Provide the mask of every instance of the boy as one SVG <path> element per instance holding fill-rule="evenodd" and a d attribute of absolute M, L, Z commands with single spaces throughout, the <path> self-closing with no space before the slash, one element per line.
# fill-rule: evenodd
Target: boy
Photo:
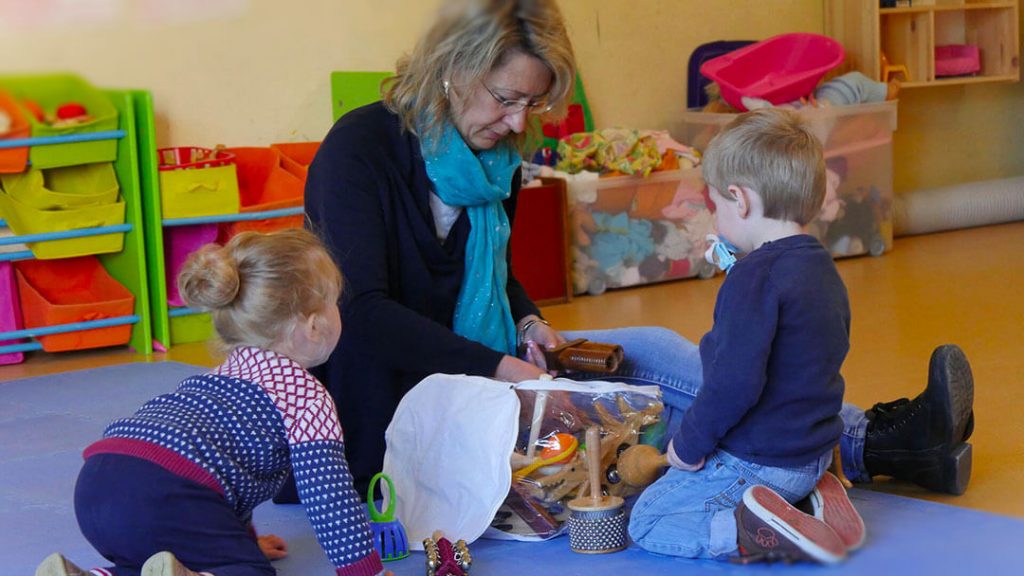
<path fill-rule="evenodd" d="M 863 524 L 838 481 L 826 471 L 843 429 L 840 413 L 845 384 L 839 372 L 849 347 L 850 312 L 846 289 L 827 250 L 803 229 L 821 210 L 825 192 L 825 167 L 821 145 L 790 109 L 763 109 L 738 116 L 708 145 L 703 166 L 720 236 L 745 257 L 733 263 L 717 297 L 713 328 L 700 342 L 704 383 L 666 450 L 671 469 L 640 496 L 633 510 L 629 530 L 635 542 L 652 552 L 696 558 L 838 562 L 863 541 Z M 803 513 L 789 505 L 813 492 L 825 521 Z"/>

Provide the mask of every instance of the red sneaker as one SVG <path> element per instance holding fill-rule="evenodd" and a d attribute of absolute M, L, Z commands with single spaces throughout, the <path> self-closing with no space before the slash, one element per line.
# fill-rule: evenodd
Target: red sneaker
<path fill-rule="evenodd" d="M 812 492 L 809 497 L 814 517 L 823 521 L 836 532 L 848 550 L 857 550 L 864 544 L 866 531 L 863 520 L 849 499 L 845 488 L 836 476 L 826 471 Z"/>
<path fill-rule="evenodd" d="M 810 561 L 826 564 L 838 563 L 846 557 L 846 548 L 837 533 L 821 520 L 798 510 L 769 488 L 761 485 L 754 485 L 744 493 L 742 502 L 735 511 L 737 526 L 737 541 L 742 556 L 737 560 L 744 563 L 756 561 L 780 561 L 787 562 Z"/>

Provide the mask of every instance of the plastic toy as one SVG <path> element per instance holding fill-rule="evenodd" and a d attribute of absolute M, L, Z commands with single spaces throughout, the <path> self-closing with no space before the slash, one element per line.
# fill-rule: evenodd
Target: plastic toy
<path fill-rule="evenodd" d="M 383 473 L 378 473 L 372 477 L 368 488 L 367 499 L 370 518 L 370 526 L 373 533 L 374 545 L 383 561 L 387 562 L 401 559 L 409 556 L 410 552 L 406 533 L 404 528 L 394 515 L 395 503 L 396 502 L 394 485 L 389 477 Z M 383 479 L 389 488 L 386 495 L 387 506 L 386 511 L 382 513 L 377 507 L 373 497 L 375 485 L 379 479 Z"/>
<path fill-rule="evenodd" d="M 472 559 L 465 541 L 460 539 L 454 545 L 442 535 L 441 531 L 435 531 L 432 536 L 423 541 L 424 549 L 426 556 L 426 576 L 467 576 L 472 563 Z"/>
<path fill-rule="evenodd" d="M 516 471 L 513 475 L 514 480 L 526 477 L 541 468 L 564 462 L 573 456 L 577 449 L 578 443 L 575 437 L 568 434 L 561 433 L 556 435 L 559 439 L 557 440 L 558 448 L 545 448 L 534 462 Z"/>
<path fill-rule="evenodd" d="M 880 64 L 882 81 L 888 83 L 896 74 L 902 74 L 905 81 L 910 81 L 910 73 L 908 67 L 902 64 L 890 64 L 888 58 L 884 52 L 881 52 L 880 57 Z"/>
<path fill-rule="evenodd" d="M 845 56 L 844 48 L 834 39 L 822 35 L 803 33 L 792 33 L 777 36 L 755 43 L 706 62 L 701 67 L 701 73 L 718 84 L 724 100 L 738 110 L 745 111 L 742 101 L 743 96 L 766 100 L 776 105 L 795 100 L 810 93 L 827 72 L 842 63 Z"/>
<path fill-rule="evenodd" d="M 709 246 L 705 254 L 706 261 L 716 266 L 720 269 L 727 273 L 729 272 L 737 260 L 735 256 L 737 249 L 725 240 L 713 234 L 707 234 L 706 239 Z"/>
<path fill-rule="evenodd" d="M 84 105 L 76 102 L 71 102 L 59 106 L 56 110 L 56 118 L 63 120 L 67 120 L 87 115 L 87 111 Z"/>
<path fill-rule="evenodd" d="M 578 443 L 575 437 L 570 434 L 564 433 L 557 433 L 545 443 L 540 455 L 541 459 L 549 459 L 554 458 L 560 455 L 566 456 L 571 454 L 577 447 Z"/>

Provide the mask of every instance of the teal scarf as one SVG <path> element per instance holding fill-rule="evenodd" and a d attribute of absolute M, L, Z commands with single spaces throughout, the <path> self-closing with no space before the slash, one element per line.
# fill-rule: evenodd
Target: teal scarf
<path fill-rule="evenodd" d="M 510 232 L 510 223 L 501 202 L 510 196 L 512 179 L 522 160 L 513 148 L 500 145 L 493 149 L 474 153 L 453 126 L 448 123 L 437 142 L 425 135 L 421 140 L 421 151 L 425 160 L 427 175 L 433 183 L 437 195 L 447 205 L 465 207 L 471 228 L 466 249 L 464 277 L 455 311 L 453 326 L 454 332 L 506 354 L 515 355 L 515 329 L 507 294 L 508 273 L 506 255 Z"/>

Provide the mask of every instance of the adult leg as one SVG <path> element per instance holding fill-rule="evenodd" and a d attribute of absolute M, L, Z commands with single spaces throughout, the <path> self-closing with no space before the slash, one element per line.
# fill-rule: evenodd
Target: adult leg
<path fill-rule="evenodd" d="M 661 327 L 627 327 L 617 329 L 570 331 L 562 333 L 567 339 L 584 338 L 592 341 L 619 344 L 625 352 L 623 361 L 615 375 L 577 373 L 572 376 L 580 380 L 607 380 L 637 385 L 657 385 L 661 390 L 665 409 L 658 427 L 650 433 L 650 442 L 662 447 L 671 433 L 677 428 L 685 411 L 693 401 L 702 383 L 702 369 L 698 346 L 687 340 L 674 331 Z"/>
<path fill-rule="evenodd" d="M 845 428 L 841 445 L 843 469 L 848 478 L 856 482 L 869 482 L 873 476 L 884 475 L 913 482 L 934 491 L 963 494 L 969 482 L 972 465 L 972 446 L 967 442 L 973 430 L 973 378 L 969 362 L 961 349 L 953 344 L 935 348 L 931 357 L 926 389 L 912 400 L 905 398 L 890 402 L 880 403 L 865 411 L 851 405 L 845 405 L 842 412 Z"/>
<path fill-rule="evenodd" d="M 196 572 L 209 571 L 219 576 L 272 576 L 276 572 L 261 551 L 248 525 L 239 518 L 223 496 L 207 487 L 172 474 L 156 464 L 137 458 L 114 454 L 98 454 L 87 459 L 79 476 L 75 493 L 75 511 L 83 534 L 100 554 L 116 565 L 112 571 L 118 576 L 137 576 L 148 558 L 162 551 L 170 551 L 187 567 Z"/>
<path fill-rule="evenodd" d="M 579 380 L 610 380 L 639 385 L 656 385 L 661 387 L 665 406 L 678 410 L 685 410 L 692 402 L 702 384 L 702 369 L 698 347 L 674 331 L 660 327 L 627 327 L 618 329 L 569 331 L 562 333 L 567 339 L 584 338 L 592 341 L 619 344 L 624 348 L 625 358 L 615 375 L 585 374 L 575 375 Z"/>

